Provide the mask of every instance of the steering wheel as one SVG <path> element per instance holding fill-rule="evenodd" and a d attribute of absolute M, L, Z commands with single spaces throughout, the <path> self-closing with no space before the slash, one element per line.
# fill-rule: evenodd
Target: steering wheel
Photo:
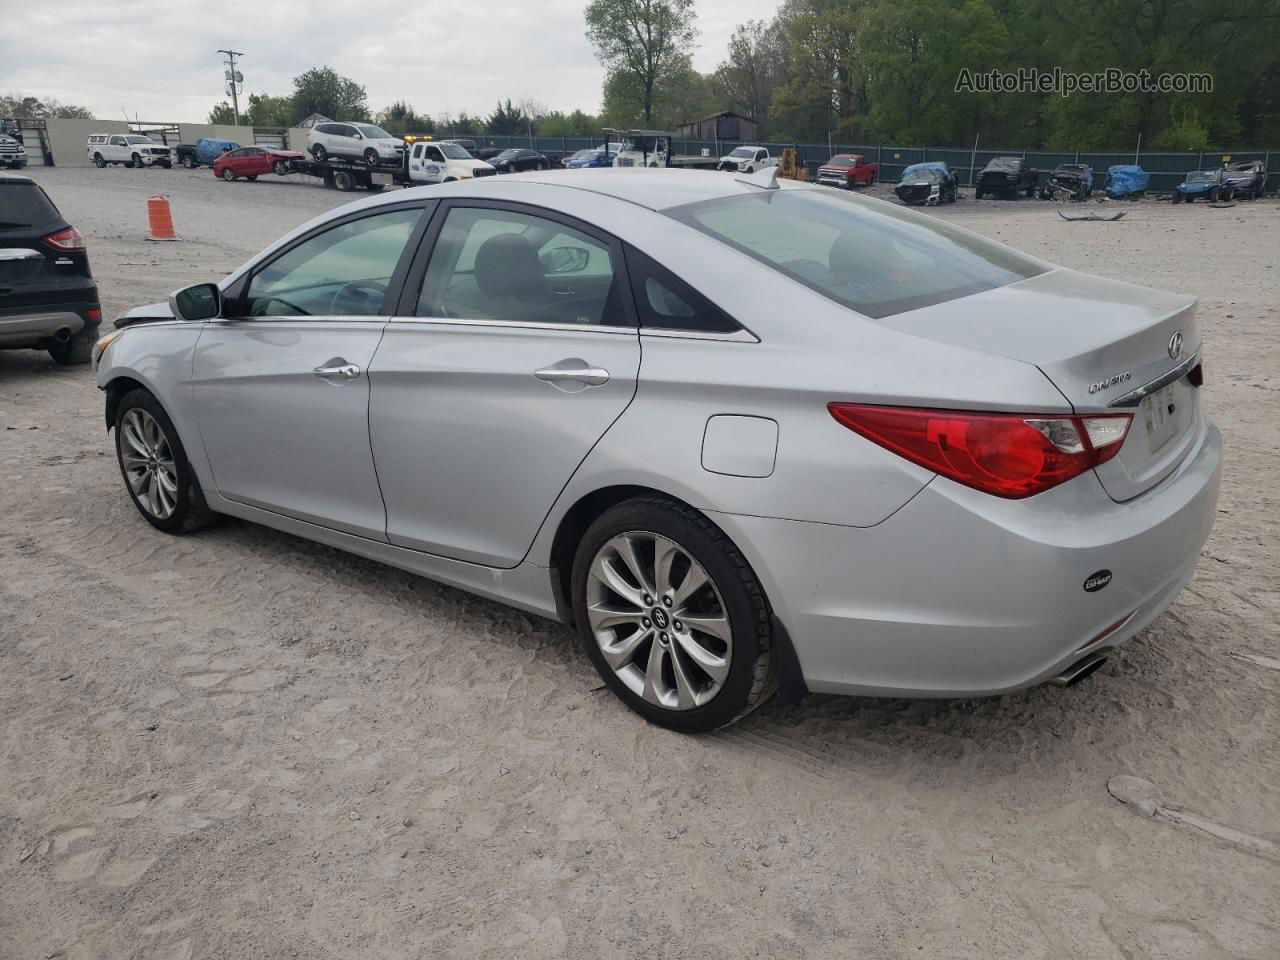
<path fill-rule="evenodd" d="M 387 284 L 381 281 L 369 280 L 357 280 L 345 284 L 335 292 L 328 309 L 329 315 L 349 315 L 374 314 L 380 306 L 387 289 Z M 354 300 L 359 293 L 360 306 L 373 306 L 375 309 L 363 310 L 340 310 L 339 306 L 343 299 L 350 296 Z M 370 300 L 377 301 L 370 305 Z"/>

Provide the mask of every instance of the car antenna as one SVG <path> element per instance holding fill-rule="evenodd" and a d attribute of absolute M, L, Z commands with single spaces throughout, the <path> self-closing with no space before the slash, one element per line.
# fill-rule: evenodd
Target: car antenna
<path fill-rule="evenodd" d="M 753 174 L 735 177 L 737 181 L 748 185 L 767 190 L 775 190 L 779 189 L 776 166 L 769 166 Z"/>

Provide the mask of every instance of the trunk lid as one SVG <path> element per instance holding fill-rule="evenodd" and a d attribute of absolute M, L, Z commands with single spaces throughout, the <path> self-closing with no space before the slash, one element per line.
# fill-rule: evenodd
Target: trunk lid
<path fill-rule="evenodd" d="M 1119 454 L 1096 470 L 1107 493 L 1118 502 L 1134 498 L 1157 484 L 1177 467 L 1194 445 L 1201 419 L 1198 392 L 1188 376 L 1198 362 L 1201 340 L 1194 319 L 1196 299 L 1057 268 L 1019 283 L 883 319 L 879 322 L 918 336 L 961 345 L 1036 365 L 1059 390 L 1077 413 L 1132 413 L 1133 422 Z"/>

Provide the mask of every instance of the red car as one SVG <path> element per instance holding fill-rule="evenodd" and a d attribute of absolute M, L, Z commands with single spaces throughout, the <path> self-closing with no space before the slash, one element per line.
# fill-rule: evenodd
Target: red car
<path fill-rule="evenodd" d="M 859 185 L 870 185 L 875 180 L 878 169 L 878 163 L 867 161 L 862 155 L 846 154 L 838 154 L 819 168 L 816 183 L 850 189 Z"/>
<path fill-rule="evenodd" d="M 223 154 L 214 161 L 212 168 L 213 174 L 229 182 L 241 177 L 254 181 L 259 175 L 273 173 L 283 176 L 290 172 L 294 161 L 306 159 L 303 153 L 249 145 Z"/>

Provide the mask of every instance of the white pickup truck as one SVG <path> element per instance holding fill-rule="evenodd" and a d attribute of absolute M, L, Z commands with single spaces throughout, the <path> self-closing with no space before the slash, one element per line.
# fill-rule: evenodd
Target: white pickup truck
<path fill-rule="evenodd" d="M 142 167 L 159 166 L 167 169 L 172 166 L 172 154 L 168 147 L 146 136 L 109 134 L 90 134 L 86 146 L 88 159 L 100 168 L 113 164 L 122 164 L 127 167 Z"/>
<path fill-rule="evenodd" d="M 408 159 L 408 177 L 411 181 L 425 183 L 439 183 L 495 175 L 496 169 L 488 163 L 475 158 L 462 146 L 451 142 L 429 141 L 415 141 L 410 144 Z"/>
<path fill-rule="evenodd" d="M 767 148 L 751 145 L 744 145 L 736 148 L 727 155 L 720 158 L 717 169 L 724 171 L 747 173 L 754 173 L 768 167 L 777 166 L 778 158 L 770 156 Z"/>

